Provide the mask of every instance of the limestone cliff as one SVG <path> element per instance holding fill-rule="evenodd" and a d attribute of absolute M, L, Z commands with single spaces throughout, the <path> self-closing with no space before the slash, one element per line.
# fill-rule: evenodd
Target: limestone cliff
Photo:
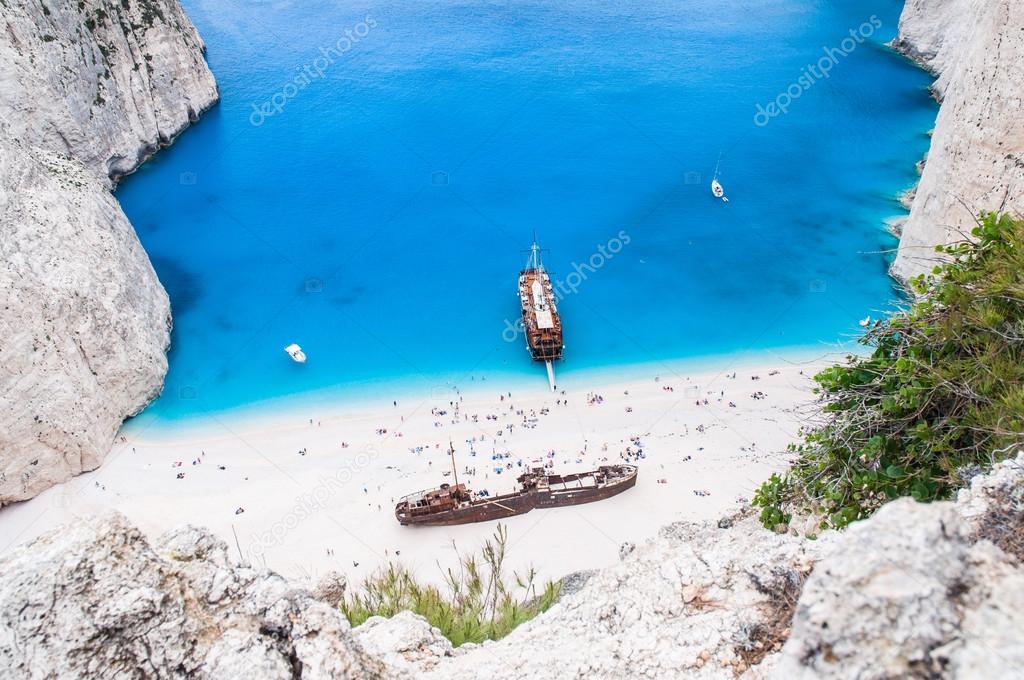
<path fill-rule="evenodd" d="M 0 561 L 0 676 L 6 678 L 209 678 L 213 680 L 369 679 L 390 677 L 381 662 L 365 654 L 351 636 L 347 620 L 335 609 L 272 573 L 231 564 L 225 543 L 205 532 L 188 526 L 167 534 L 154 547 L 120 515 L 113 514 L 50 534 Z"/>
<path fill-rule="evenodd" d="M 8 132 L 28 145 L 74 156 L 102 178 L 115 178 L 132 171 L 155 150 L 167 144 L 217 100 L 217 85 L 203 58 L 204 44 L 177 0 L 5 0 L 0 5 L 0 15 L 5 25 L 0 40 L 0 116 Z"/>
<path fill-rule="evenodd" d="M 901 18 L 895 47 L 938 76 L 933 90 L 942 103 L 933 134 L 931 146 L 912 204 L 909 218 L 903 225 L 898 255 L 892 272 L 903 279 L 930 270 L 936 260 L 934 246 L 962 239 L 974 227 L 972 214 L 987 211 L 1024 212 L 1024 4 L 1016 0 L 907 0 Z"/>
<path fill-rule="evenodd" d="M 101 464 L 123 419 L 141 410 L 162 389 L 171 321 L 168 299 L 123 212 L 108 190 L 119 176 L 136 168 L 152 151 L 167 143 L 218 98 L 216 86 L 202 55 L 203 44 L 176 0 L 97 0 L 91 1 L 3 0 L 0 9 L 0 203 L 0 454 L 0 505 L 29 498 L 46 488 Z"/>

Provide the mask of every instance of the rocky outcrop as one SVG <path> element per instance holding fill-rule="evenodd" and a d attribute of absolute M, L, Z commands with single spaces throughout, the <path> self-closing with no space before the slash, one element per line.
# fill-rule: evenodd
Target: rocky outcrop
<path fill-rule="evenodd" d="M 216 680 L 374 679 L 392 677 L 380 661 L 366 654 L 353 637 L 342 613 L 270 572 L 232 565 L 225 544 L 210 533 L 188 526 L 165 535 L 153 546 L 118 513 L 48 534 L 0 560 L 0 667 L 4 678 L 208 678 Z"/>
<path fill-rule="evenodd" d="M 203 58 L 204 44 L 177 0 L 95 0 L 88 2 L 41 0 L 4 0 L 0 12 L 6 28 L 0 38 L 0 119 L 6 122 L 7 133 L 31 146 L 78 158 L 100 178 L 112 180 L 135 169 L 151 153 L 170 142 L 203 112 L 217 101 L 216 83 Z"/>
<path fill-rule="evenodd" d="M 216 85 L 204 61 L 201 41 L 176 0 L 108 0 L 85 3 L 7 0 L 0 5 L 4 29 L 0 34 L 0 202 L 0 333 L 0 505 L 30 498 L 50 486 L 101 464 L 123 419 L 141 410 L 162 388 L 171 321 L 168 299 L 123 212 L 108 190 L 119 176 L 134 169 L 148 154 L 168 142 L 217 99 Z"/>
<path fill-rule="evenodd" d="M 356 639 L 368 653 L 380 658 L 391 669 L 415 677 L 437 668 L 438 664 L 454 655 L 452 644 L 438 629 L 433 627 L 422 617 L 405 610 L 390 619 L 374 616 L 352 631 Z"/>
<path fill-rule="evenodd" d="M 566 596 L 547 613 L 521 626 L 501 642 L 484 644 L 441 665 L 422 677 L 455 680 L 497 677 L 548 680 L 567 678 L 627 678 L 730 677 L 754 667 L 769 668 L 771 654 L 781 648 L 788 623 L 776 629 L 775 620 L 781 602 L 799 592 L 799 586 L 830 543 L 829 539 L 806 541 L 765 531 L 753 516 L 736 518 L 730 528 L 722 529 L 715 523 L 677 523 L 662 529 L 658 538 L 627 552 L 621 562 L 590 577 L 576 593 Z"/>
<path fill-rule="evenodd" d="M 936 262 L 935 246 L 960 240 L 969 235 L 974 225 L 974 215 L 988 211 L 1023 212 L 1024 204 L 1024 5 L 1017 0 L 907 0 L 900 20 L 899 36 L 893 45 L 938 76 L 933 90 L 942 103 L 933 134 L 930 150 L 912 203 L 910 215 L 903 225 L 898 255 L 893 267 L 894 274 L 903 279 L 930 270 Z"/>
<path fill-rule="evenodd" d="M 0 223 L 0 283 L 2 343 L 0 357 L 0 503 L 28 498 L 52 485 L 100 464 L 125 416 L 136 411 L 157 394 L 167 366 L 166 357 L 170 320 L 169 301 L 132 229 L 114 197 L 80 161 L 8 140 L 0 143 L 0 168 L 6 201 Z"/>
<path fill-rule="evenodd" d="M 831 554 L 819 563 L 803 590 L 793 622 L 792 637 L 783 650 L 776 674 L 784 678 L 1001 677 L 1008 669 L 1024 667 L 1024 573 L 1016 559 L 988 542 L 974 543 L 964 521 L 950 502 L 926 506 L 903 498 L 882 508 L 872 520 L 851 527 Z"/>

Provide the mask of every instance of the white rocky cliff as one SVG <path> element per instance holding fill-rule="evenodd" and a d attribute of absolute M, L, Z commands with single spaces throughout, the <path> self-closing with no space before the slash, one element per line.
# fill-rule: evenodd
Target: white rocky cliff
<path fill-rule="evenodd" d="M 0 505 L 29 498 L 48 487 L 101 464 L 123 419 L 141 410 L 162 388 L 171 320 L 168 299 L 130 225 L 108 188 L 155 150 L 169 142 L 217 100 L 217 87 L 203 57 L 203 43 L 176 0 L 106 0 L 99 2 L 3 0 L 0 9 L 0 241 Z"/>
<path fill-rule="evenodd" d="M 224 542 L 203 531 L 187 526 L 166 535 L 152 547 L 122 516 L 115 514 L 42 537 L 28 550 L 2 560 L 0 591 L 0 678 L 209 678 L 218 680 L 365 679 L 387 677 L 382 662 L 366 655 L 352 638 L 346 619 L 335 609 L 269 571 L 231 565 Z"/>
<path fill-rule="evenodd" d="M 942 103 L 933 134 L 931 146 L 907 221 L 903 224 L 899 252 L 892 271 L 903 279 L 930 270 L 935 262 L 934 246 L 961 240 L 974 226 L 972 214 L 989 211 L 1024 212 L 1024 4 L 1018 0 L 907 0 L 900 20 L 899 35 L 894 46 L 938 76 L 933 90 Z"/>
<path fill-rule="evenodd" d="M 8 134 L 31 146 L 74 156 L 103 179 L 132 172 L 149 154 L 169 143 L 204 111 L 217 101 L 217 85 L 205 62 L 203 41 L 177 0 L 4 0 L 0 5 L 0 17 L 5 25 L 0 40 L 0 118 Z"/>

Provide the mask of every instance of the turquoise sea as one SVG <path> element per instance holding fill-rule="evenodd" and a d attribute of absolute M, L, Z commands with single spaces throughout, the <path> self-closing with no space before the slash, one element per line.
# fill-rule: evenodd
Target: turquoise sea
<path fill-rule="evenodd" d="M 166 390 L 147 411 L 162 421 L 213 413 L 261 400 L 328 389 L 344 396 L 383 383 L 417 388 L 483 377 L 544 379 L 511 324 L 517 319 L 516 277 L 534 233 L 548 251 L 546 263 L 565 294 L 560 307 L 566 329 L 566 358 L 559 370 L 563 384 L 590 370 L 764 349 L 835 343 L 857 332 L 857 319 L 891 307 L 899 297 L 885 271 L 895 244 L 883 221 L 901 212 L 895 196 L 916 181 L 914 164 L 926 151 L 937 108 L 927 93 L 928 76 L 883 46 L 896 34 L 899 0 L 795 0 L 604 2 L 498 2 L 434 0 L 387 2 L 184 0 L 203 37 L 223 100 L 173 145 L 124 181 L 117 194 L 171 296 L 175 322 Z M 718 160 L 729 203 L 714 200 L 708 188 Z M 295 341 L 310 355 L 307 365 L 293 364 L 281 349 Z"/>

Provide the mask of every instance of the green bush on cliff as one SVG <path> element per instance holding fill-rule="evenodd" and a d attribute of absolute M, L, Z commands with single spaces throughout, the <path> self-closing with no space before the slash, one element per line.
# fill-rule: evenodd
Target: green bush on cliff
<path fill-rule="evenodd" d="M 929 276 L 916 277 L 911 283 L 919 297 L 906 309 L 871 327 L 860 341 L 874 350 L 869 355 L 848 357 L 846 363 L 825 369 L 814 378 L 824 406 L 820 420 L 805 430 L 802 443 L 790 447 L 797 455 L 794 465 L 784 476 L 775 475 L 756 492 L 753 503 L 762 508 L 761 520 L 767 527 L 789 524 L 791 511 L 823 514 L 822 528 L 844 526 L 871 513 L 890 499 L 908 495 L 922 502 L 947 498 L 973 474 L 990 466 L 1024 443 L 1024 222 L 990 214 L 973 230 L 974 240 L 938 248 L 950 258 Z"/>
<path fill-rule="evenodd" d="M 404 610 L 409 610 L 424 617 L 456 646 L 469 642 L 478 643 L 502 638 L 517 626 L 551 607 L 557 600 L 561 591 L 561 582 L 548 581 L 538 593 L 533 569 L 524 578 L 513 573 L 514 587 L 506 582 L 504 565 L 507 549 L 507 531 L 500 523 L 493 538 L 486 541 L 479 560 L 475 556 L 459 555 L 459 568 L 445 571 L 445 589 L 419 582 L 407 567 L 393 564 L 367 578 L 358 591 L 344 601 L 340 607 L 353 626 L 358 626 L 372 616 L 390 617 Z"/>

